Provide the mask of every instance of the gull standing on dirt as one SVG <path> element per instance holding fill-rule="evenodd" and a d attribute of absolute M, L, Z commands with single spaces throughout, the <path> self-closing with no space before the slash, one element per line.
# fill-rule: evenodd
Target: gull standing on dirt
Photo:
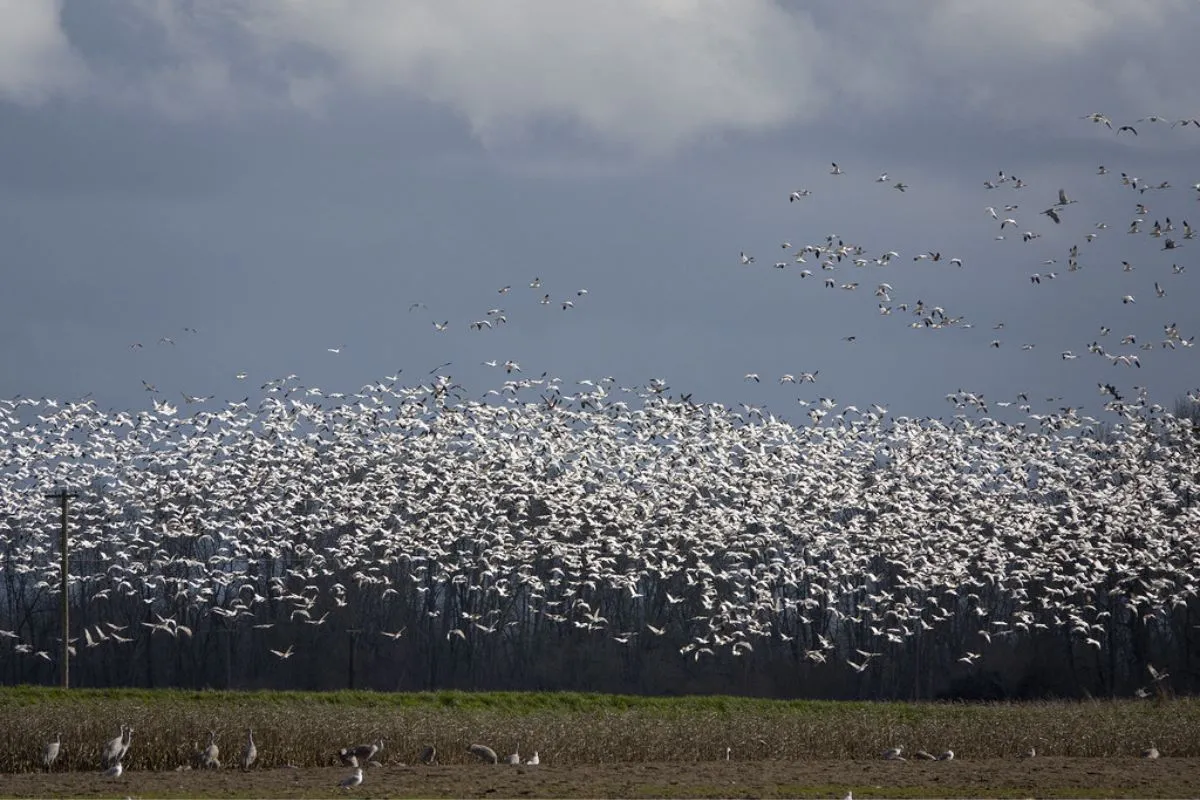
<path fill-rule="evenodd" d="M 361 767 L 357 767 L 353 773 L 342 780 L 339 784 L 339 788 L 346 790 L 359 785 L 363 783 L 363 771 Z"/>

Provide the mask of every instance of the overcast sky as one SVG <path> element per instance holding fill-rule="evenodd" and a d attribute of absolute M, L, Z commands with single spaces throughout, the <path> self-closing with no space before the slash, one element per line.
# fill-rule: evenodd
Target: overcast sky
<path fill-rule="evenodd" d="M 767 0 L 405 0 L 0 0 L 0 396 L 96 397 L 102 407 L 143 408 L 151 402 L 143 380 L 177 403 L 182 393 L 238 400 L 270 379 L 296 372 L 304 384 L 347 393 L 396 371 L 415 384 L 440 363 L 477 398 L 507 377 L 484 361 L 518 361 L 525 376 L 612 377 L 631 387 L 657 377 L 697 400 L 753 403 L 802 421 L 801 399 L 889 405 L 897 414 L 950 415 L 944 395 L 960 389 L 1007 401 L 1022 391 L 1100 411 L 1097 382 L 1145 386 L 1164 405 L 1200 383 L 1197 348 L 1162 348 L 1164 324 L 1176 322 L 1182 339 L 1199 332 L 1200 239 L 1184 240 L 1183 220 L 1200 224 L 1200 124 L 1170 124 L 1200 116 L 1200 14 L 1192 0 L 1054 0 L 781 3 Z M 894 249 L 889 265 L 796 263 L 796 251 L 834 235 L 872 260 Z M 961 320 L 943 329 L 910 328 L 918 299 Z M 1172 188 L 1142 192 L 1120 183 L 1120 172 Z M 1087 351 L 1093 340 L 1109 355 L 1138 355 L 1140 370 Z M 779 384 L 781 375 L 818 372 L 816 384 Z M 984 188 L 1001 170 L 1028 185 Z M 1138 201 L 1147 206 L 1140 234 L 1127 235 Z M 1152 238 L 1152 222 L 1171 217 L 1176 231 Z M 1049 218 L 1059 187 L 1076 201 Z M 1079 244 L 1079 271 L 1067 270 L 1070 245 Z M 874 295 L 880 282 L 892 286 L 887 303 Z M 1113 128 L 1079 117 L 1103 112 Z M 942 261 L 912 260 L 932 250 Z"/>

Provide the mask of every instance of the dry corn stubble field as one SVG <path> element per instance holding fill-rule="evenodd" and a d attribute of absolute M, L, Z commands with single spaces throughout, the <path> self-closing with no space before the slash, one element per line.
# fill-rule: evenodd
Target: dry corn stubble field
<path fill-rule="evenodd" d="M 570 796 L 793 796 L 826 797 L 933 796 L 1200 797 L 1200 704 L 1190 700 L 966 705 L 947 704 L 779 702 L 732 698 L 656 699 L 566 694 L 474 694 L 451 692 L 413 695 L 71 690 L 19 688 L 1 691 L 0 796 L 175 797 L 329 797 L 349 770 L 336 762 L 336 749 L 383 738 L 382 767 L 368 767 L 364 783 L 351 796 L 523 797 Z M 183 771 L 214 729 L 224 763 L 235 764 L 248 726 L 254 729 L 259 755 L 255 770 Z M 99 774 L 99 751 L 124 722 L 135 728 L 124 777 L 110 781 Z M 541 767 L 515 767 L 475 764 L 464 748 L 473 741 L 488 744 L 502 754 L 540 752 Z M 936 752 L 951 747 L 958 756 L 953 762 L 883 762 L 878 753 L 893 745 Z M 42 745 L 61 730 L 64 751 L 52 774 L 38 772 Z M 441 763 L 430 768 L 414 762 L 425 743 L 437 746 Z M 1140 759 L 1137 754 L 1152 742 L 1164 753 L 1157 762 Z M 1040 752 L 1035 760 L 1017 758 L 1032 745 Z"/>
<path fill-rule="evenodd" d="M 351 797 L 841 797 L 852 790 L 856 798 L 890 797 L 1200 797 L 1200 759 L 1163 758 L 1153 762 L 1131 757 L 1112 759 L 1046 757 L 1029 761 L 998 759 L 944 762 L 896 762 L 845 760 L 669 763 L 659 762 L 553 765 L 522 767 L 459 764 L 432 766 L 387 764 L 366 770 L 364 784 L 343 794 L 336 785 L 349 771 L 343 767 L 261 769 L 245 773 L 235 769 L 200 772 L 130 772 L 116 780 L 103 779 L 97 771 L 53 774 L 27 773 L 3 777 L 3 795 L 21 797 L 94 797 L 179 798 L 254 797 L 311 798 L 344 795 Z"/>

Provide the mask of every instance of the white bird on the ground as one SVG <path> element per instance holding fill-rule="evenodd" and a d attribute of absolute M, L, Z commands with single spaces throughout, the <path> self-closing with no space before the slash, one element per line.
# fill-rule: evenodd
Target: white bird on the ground
<path fill-rule="evenodd" d="M 939 761 L 946 761 L 953 760 L 955 756 L 954 751 L 947 749 L 937 757 Z"/>
<path fill-rule="evenodd" d="M 209 769 L 219 768 L 220 764 L 219 759 L 219 748 L 215 741 L 216 735 L 216 731 L 210 731 L 208 745 L 200 752 L 199 762 L 201 767 Z"/>
<path fill-rule="evenodd" d="M 524 762 L 528 765 L 536 766 L 540 764 L 540 760 L 539 756 L 538 751 L 534 750 L 533 754 Z"/>
<path fill-rule="evenodd" d="M 123 773 L 123 767 L 122 763 L 118 761 L 103 772 L 104 776 L 110 778 L 119 778 Z"/>
<path fill-rule="evenodd" d="M 363 770 L 361 767 L 357 767 L 353 773 L 345 778 L 338 784 L 341 789 L 349 789 L 363 783 Z"/>
<path fill-rule="evenodd" d="M 898 746 L 885 750 L 882 755 L 883 759 L 888 760 L 905 760 L 902 755 L 903 748 Z"/>

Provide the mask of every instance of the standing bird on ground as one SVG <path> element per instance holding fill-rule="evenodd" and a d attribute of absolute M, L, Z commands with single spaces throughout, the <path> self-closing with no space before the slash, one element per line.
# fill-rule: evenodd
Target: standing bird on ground
<path fill-rule="evenodd" d="M 116 761 L 120 762 L 123 761 L 129 750 L 131 745 L 132 737 L 134 730 L 131 726 L 124 726 L 124 731 L 120 751 Z"/>
<path fill-rule="evenodd" d="M 247 728 L 247 741 L 242 753 L 241 762 L 241 766 L 243 770 L 247 770 L 255 763 L 257 756 L 257 749 L 253 737 L 252 729 Z"/>
<path fill-rule="evenodd" d="M 421 762 L 427 765 L 432 765 L 437 763 L 437 749 L 432 745 L 428 745 L 424 747 L 419 756 Z"/>
<path fill-rule="evenodd" d="M 103 748 L 101 754 L 101 768 L 108 769 L 120 761 L 123 754 L 123 750 L 126 732 L 126 726 L 122 723 L 120 734 L 106 743 Z"/>
<path fill-rule="evenodd" d="M 361 767 L 357 767 L 353 773 L 342 780 L 339 784 L 339 788 L 346 790 L 359 785 L 363 783 L 363 771 Z"/>
<path fill-rule="evenodd" d="M 374 743 L 368 744 L 364 744 L 351 748 L 344 748 L 338 753 L 342 758 L 343 762 L 350 766 L 356 766 L 348 762 L 347 755 L 356 759 L 356 763 L 361 764 L 365 764 L 381 752 L 384 746 L 384 739 L 378 739 Z"/>
<path fill-rule="evenodd" d="M 525 763 L 532 766 L 536 766 L 540 764 L 540 760 L 539 756 L 538 751 L 535 750 L 530 758 L 527 759 Z"/>
<path fill-rule="evenodd" d="M 215 769 L 220 767 L 219 756 L 219 748 L 215 742 L 216 735 L 215 731 L 209 731 L 209 740 L 207 746 L 200 752 L 199 757 L 200 767 L 207 769 Z"/>
<path fill-rule="evenodd" d="M 48 771 L 51 769 L 53 764 L 60 754 L 61 750 L 61 731 L 55 734 L 55 740 L 46 744 L 43 750 L 42 759 L 43 767 Z"/>
<path fill-rule="evenodd" d="M 519 745 L 516 750 L 506 758 L 506 763 L 509 765 L 521 765 L 521 758 L 519 754 Z"/>
<path fill-rule="evenodd" d="M 472 744 L 467 749 L 467 751 L 486 763 L 497 764 L 499 760 L 495 751 L 485 745 L 477 744 Z"/>

